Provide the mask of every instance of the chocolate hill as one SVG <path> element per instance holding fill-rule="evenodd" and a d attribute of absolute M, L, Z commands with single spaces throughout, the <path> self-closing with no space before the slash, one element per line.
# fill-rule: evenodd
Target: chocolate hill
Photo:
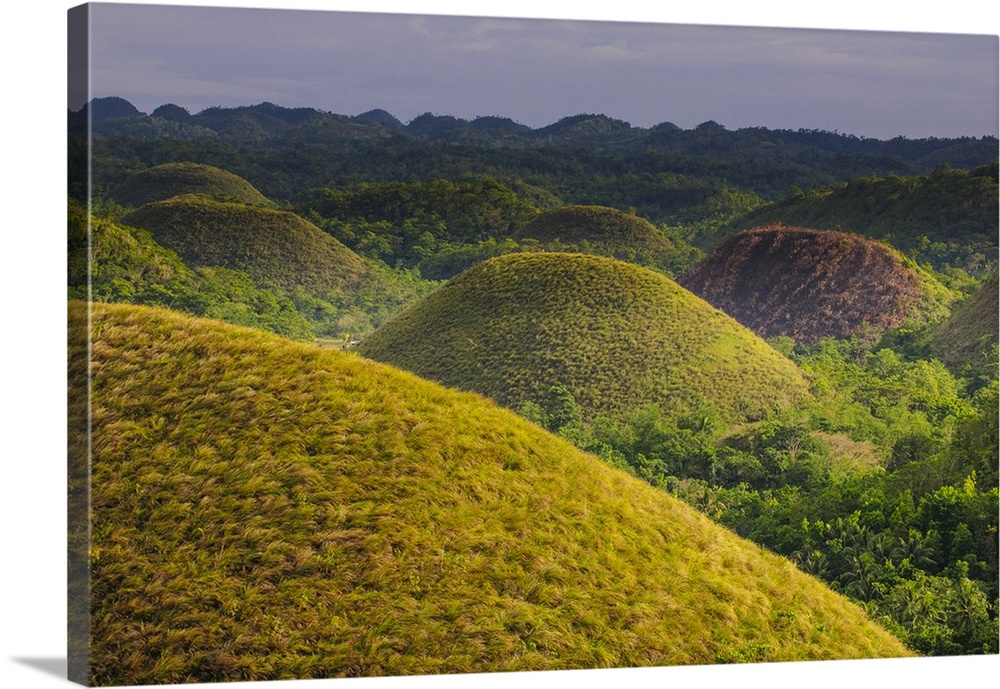
<path fill-rule="evenodd" d="M 541 404 L 554 385 L 568 389 L 587 418 L 601 415 L 616 416 L 652 403 L 676 419 L 711 407 L 731 422 L 756 418 L 793 405 L 807 396 L 805 378 L 792 363 L 743 326 L 656 271 L 606 257 L 560 253 L 520 253 L 491 259 L 463 272 L 371 333 L 359 344 L 360 353 L 452 387 L 479 392 L 514 409 L 526 402 Z"/>
<path fill-rule="evenodd" d="M 899 325 L 922 309 L 925 296 L 925 279 L 893 249 L 873 239 L 841 232 L 772 225 L 741 232 L 719 245 L 702 261 L 687 271 L 677 282 L 764 337 L 790 336 L 803 343 L 812 343 L 823 337 L 847 338 L 853 335 L 867 337 Z"/>
<path fill-rule="evenodd" d="M 93 385 L 70 388 L 71 442 L 90 473 L 89 501 L 80 512 L 90 545 L 70 552 L 70 563 L 89 563 L 90 605 L 70 629 L 89 643 L 90 685 L 113 685 L 642 666 L 723 662 L 895 657 L 911 654 L 859 607 L 785 560 L 727 531 L 676 498 L 614 468 L 476 395 L 458 393 L 355 355 L 284 340 L 273 335 L 144 306 L 74 303 L 70 309 L 70 380 L 91 374 Z"/>

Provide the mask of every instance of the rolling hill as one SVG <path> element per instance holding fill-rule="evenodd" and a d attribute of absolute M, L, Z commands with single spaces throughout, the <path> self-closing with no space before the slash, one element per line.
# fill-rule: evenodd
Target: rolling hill
<path fill-rule="evenodd" d="M 668 237 L 645 219 L 611 207 L 574 205 L 546 211 L 533 217 L 512 235 L 516 240 L 535 239 L 544 245 L 553 244 L 567 246 L 593 253 L 667 270 L 681 266 L 686 267 L 700 253 L 690 246 Z"/>
<path fill-rule="evenodd" d="M 955 309 L 954 313 L 939 326 L 930 336 L 931 350 L 948 366 L 959 370 L 966 366 L 978 369 L 989 366 L 996 370 L 996 347 L 1000 330 L 998 312 L 998 274 L 993 273 L 968 300 Z"/>
<path fill-rule="evenodd" d="M 184 162 L 162 164 L 132 175 L 114 191 L 113 197 L 117 202 L 128 207 L 137 207 L 150 203 L 188 194 L 203 195 L 218 201 L 226 201 L 261 206 L 274 206 L 272 202 L 243 178 L 217 167 L 201 164 Z"/>
<path fill-rule="evenodd" d="M 70 380 L 92 371 L 90 621 L 70 633 L 90 631 L 90 682 L 99 685 L 526 670 L 904 656 L 907 650 L 856 606 L 788 562 L 726 531 L 681 502 L 609 466 L 476 395 L 455 392 L 363 358 L 161 309 L 92 303 L 89 312 L 93 344 L 87 347 L 88 306 L 77 301 L 70 306 Z M 79 394 L 69 404 L 71 430 L 88 415 L 87 395 Z"/>
<path fill-rule="evenodd" d="M 913 318 L 928 320 L 945 316 L 953 294 L 891 248 L 867 237 L 839 232 L 773 225 L 738 233 L 711 251 L 706 258 L 683 274 L 677 282 L 764 337 L 789 336 L 808 344 L 827 336 L 846 338 L 856 335 L 868 338 Z"/>
<path fill-rule="evenodd" d="M 313 225 L 294 213 L 232 202 L 222 202 L 195 195 L 185 195 L 147 204 L 125 216 L 124 223 L 149 231 L 159 244 L 175 252 L 190 266 L 223 266 L 244 270 L 255 279 L 288 289 L 303 287 L 309 290 L 331 292 L 356 283 L 366 274 L 366 264 L 362 258 Z"/>
<path fill-rule="evenodd" d="M 992 162 L 972 170 L 955 169 L 941 164 L 930 174 L 902 176 L 896 175 L 860 177 L 836 184 L 807 190 L 795 190 L 783 200 L 768 204 L 741 216 L 722 231 L 724 236 L 778 222 L 789 225 L 819 229 L 849 231 L 884 241 L 905 252 L 914 254 L 920 263 L 930 262 L 939 271 L 949 265 L 980 274 L 998 259 L 998 169 L 995 155 Z"/>
<path fill-rule="evenodd" d="M 256 285 L 292 299 L 298 312 L 312 323 L 315 336 L 329 336 L 363 333 L 382 323 L 409 303 L 432 290 L 437 284 L 389 269 L 385 265 L 361 257 L 315 226 L 294 213 L 272 208 L 212 200 L 204 196 L 184 195 L 142 206 L 124 216 L 123 223 L 149 232 L 157 244 L 177 254 L 186 265 L 196 270 L 225 268 L 245 273 Z"/>
<path fill-rule="evenodd" d="M 513 409 L 528 401 L 540 405 L 555 385 L 570 391 L 586 417 L 617 415 L 648 404 L 659 404 L 665 413 L 676 418 L 713 409 L 729 420 L 755 418 L 791 405 L 806 395 L 806 382 L 796 367 L 749 331 L 658 272 L 613 259 L 582 254 L 528 253 L 496 257 L 465 271 L 364 338 L 358 348 L 361 354 L 456 388 L 479 392 Z"/>

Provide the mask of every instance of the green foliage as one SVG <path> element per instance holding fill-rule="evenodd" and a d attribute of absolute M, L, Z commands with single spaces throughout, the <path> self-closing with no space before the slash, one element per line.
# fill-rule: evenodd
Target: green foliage
<path fill-rule="evenodd" d="M 328 187 L 303 207 L 325 231 L 363 255 L 379 259 L 389 264 L 411 267 L 435 254 L 439 247 L 470 245 L 489 241 L 496 242 L 509 237 L 514 230 L 538 212 L 538 207 L 520 197 L 514 189 L 488 176 L 459 182 L 440 179 L 429 181 L 366 183 L 344 188 Z M 515 186 L 533 201 L 550 204 L 559 203 L 554 198 L 548 199 L 519 182 Z"/>
<path fill-rule="evenodd" d="M 345 333 L 358 334 L 369 331 L 410 302 L 429 292 L 435 285 L 408 273 L 390 270 L 382 264 L 364 259 L 299 216 L 287 211 L 212 200 L 188 195 L 146 205 L 126 216 L 124 221 L 147 230 L 159 244 L 177 253 L 186 264 L 196 268 L 221 267 L 244 272 L 257 284 L 292 302 L 318 336 L 335 337 Z"/>
<path fill-rule="evenodd" d="M 92 412 L 89 681 L 96 684 L 138 684 L 609 667 L 736 661 L 892 657 L 910 654 L 892 635 L 871 623 L 864 611 L 775 555 L 725 531 L 684 504 L 476 396 L 451 391 L 360 357 L 159 309 L 127 305 L 70 303 L 71 361 L 92 360 Z"/>
<path fill-rule="evenodd" d="M 701 413 L 674 420 L 654 405 L 636 410 L 623 420 L 600 417 L 575 432 L 562 434 L 579 446 L 676 495 L 737 532 L 791 559 L 802 569 L 862 603 L 872 615 L 916 651 L 931 654 L 997 653 L 998 409 L 996 381 L 971 393 L 939 361 L 906 359 L 885 348 L 873 350 L 864 343 L 826 339 L 809 348 L 786 341 L 784 350 L 809 374 L 815 396 L 805 407 L 732 429 L 716 423 L 693 423 Z M 739 650 L 730 649 L 717 660 L 742 657 Z"/>
<path fill-rule="evenodd" d="M 997 378 L 997 356 L 996 349 L 1000 330 L 998 284 L 998 273 L 993 273 L 984 280 L 974 294 L 956 308 L 951 316 L 929 334 L 929 348 L 949 366 L 968 375 L 982 375 L 988 378 Z"/>
<path fill-rule="evenodd" d="M 851 231 L 885 241 L 914 256 L 917 261 L 933 265 L 935 269 L 960 268 L 977 275 L 983 275 L 996 268 L 998 248 L 998 223 L 996 210 L 998 202 L 997 162 L 970 172 L 941 165 L 930 174 L 906 177 L 895 175 L 861 177 L 826 187 L 794 192 L 782 201 L 763 206 L 736 220 L 728 228 L 729 233 L 774 222 L 826 229 Z"/>
<path fill-rule="evenodd" d="M 86 211 L 73 201 L 69 203 L 69 295 L 73 298 L 91 298 L 97 301 L 120 302 L 164 306 L 195 315 L 205 316 L 266 330 L 295 339 L 311 339 L 311 325 L 296 309 L 289 298 L 259 287 L 244 272 L 217 267 L 189 269 L 174 252 L 160 247 L 146 231 L 94 217 L 88 218 Z"/>

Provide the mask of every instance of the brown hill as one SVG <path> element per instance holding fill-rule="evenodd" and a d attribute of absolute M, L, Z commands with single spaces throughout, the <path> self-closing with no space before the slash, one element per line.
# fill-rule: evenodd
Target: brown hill
<path fill-rule="evenodd" d="M 825 336 L 844 338 L 854 335 L 867 336 L 897 326 L 920 311 L 928 291 L 924 284 L 927 279 L 891 248 L 870 238 L 846 233 L 773 225 L 739 233 L 718 246 L 701 262 L 690 269 L 678 280 L 680 284 L 764 337 L 790 336 L 802 342 L 811 343 Z"/>

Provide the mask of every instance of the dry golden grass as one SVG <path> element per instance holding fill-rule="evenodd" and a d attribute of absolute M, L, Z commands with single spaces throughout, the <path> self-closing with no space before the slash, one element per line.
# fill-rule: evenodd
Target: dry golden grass
<path fill-rule="evenodd" d="M 121 684 L 554 669 L 675 664 L 904 656 L 908 651 L 853 604 L 773 554 L 737 537 L 672 497 L 597 460 L 479 396 L 449 390 L 355 355 L 287 341 L 268 334 L 146 307 L 92 303 L 92 513 L 91 682 Z M 71 336 L 82 332 L 89 305 L 71 304 Z M 86 343 L 77 337 L 70 345 L 77 361 Z"/>

